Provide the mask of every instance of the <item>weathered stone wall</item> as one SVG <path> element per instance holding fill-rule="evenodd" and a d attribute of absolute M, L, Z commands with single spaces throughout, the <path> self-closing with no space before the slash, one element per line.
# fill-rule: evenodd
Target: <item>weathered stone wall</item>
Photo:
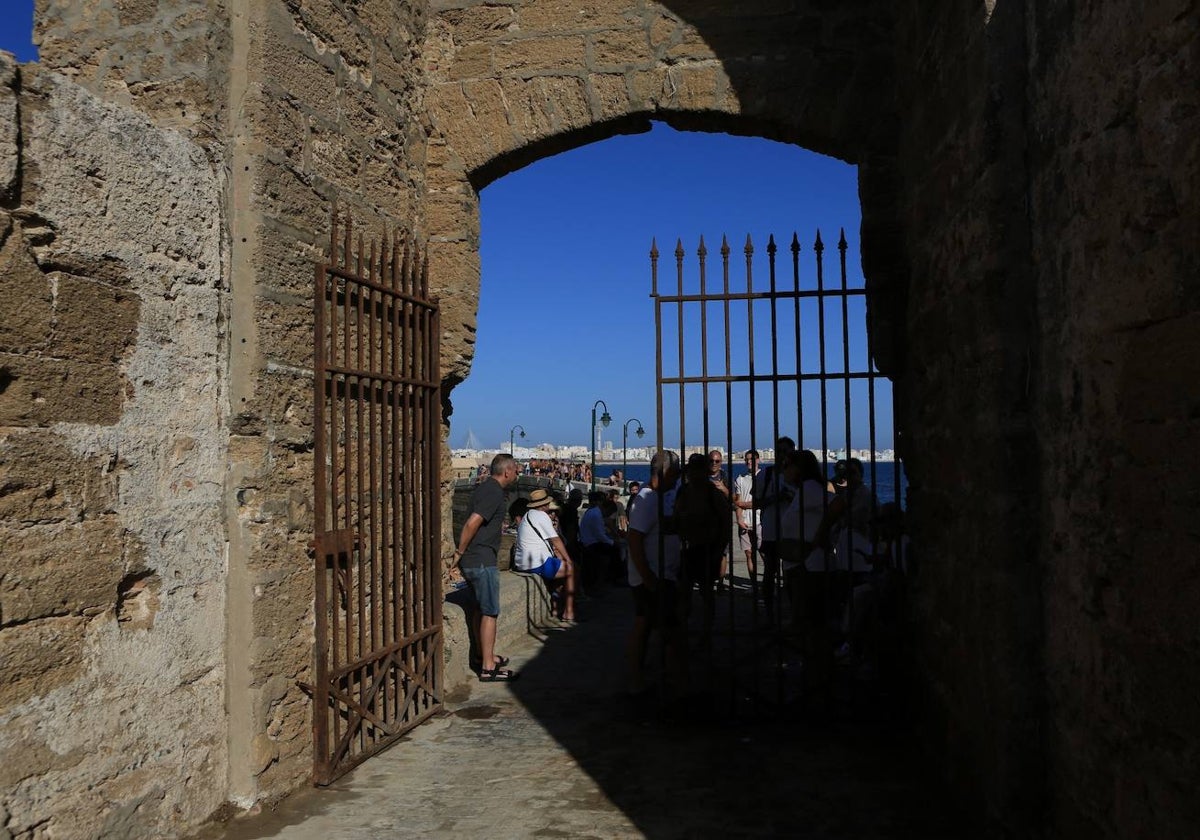
<path fill-rule="evenodd" d="M 177 128 L 202 139 L 206 144 L 220 147 L 229 71 L 230 28 L 224 0 L 35 0 L 35 38 L 39 46 L 39 64 L 57 70 L 111 103 L 131 106 L 151 116 L 158 125 Z"/>
<path fill-rule="evenodd" d="M 1191 837 L 1200 823 L 1200 574 L 1200 532 L 1195 523 L 1200 504 L 1200 181 L 1200 9 L 1177 0 L 1142 4 L 1101 4 L 1086 13 L 1064 2 L 1030 4 L 1030 200 L 1042 375 L 1039 414 L 1042 472 L 1040 552 L 1046 569 L 1047 776 L 1051 783 L 1050 822 L 1056 837 Z"/>
<path fill-rule="evenodd" d="M 0 308 L 0 822 L 4 836 L 86 837 L 140 833 L 175 834 L 204 818 L 224 802 L 224 534 L 217 513 L 224 468 L 220 188 L 203 150 L 175 132 L 155 128 L 141 115 L 105 104 L 61 76 L 0 56 L 0 284 L 6 304 Z"/>
<path fill-rule="evenodd" d="M 1200 350 L 1195 334 L 1197 112 L 1194 83 L 1196 11 L 1183 2 L 1086 12 L 1068 4 L 997 3 L 914 7 L 900 18 L 897 41 L 903 127 L 898 145 L 909 278 L 902 403 L 914 542 L 920 553 L 918 652 L 925 715 L 936 750 L 970 808 L 986 816 L 994 833 L 1081 837 L 1184 836 L 1195 829 L 1200 717 L 1195 701 L 1197 664 L 1197 536 L 1189 521 L 1197 499 L 1194 381 Z"/>
<path fill-rule="evenodd" d="M 384 0 L 352 4 L 258 0 L 246 4 L 232 34 L 230 184 L 228 206 L 232 253 L 230 396 L 232 418 L 226 508 L 230 532 L 230 694 L 247 700 L 230 706 L 231 799 L 244 804 L 282 795 L 308 780 L 312 766 L 311 700 L 297 682 L 312 682 L 313 639 L 312 456 L 313 265 L 327 249 L 330 215 L 336 202 L 368 237 L 397 231 L 420 233 L 425 133 L 420 122 L 417 47 L 424 23 L 423 5 Z"/>
<path fill-rule="evenodd" d="M 1036 826 L 1042 805 L 1041 704 L 1042 617 L 1036 536 L 1039 466 L 1032 412 L 1032 384 L 1038 359 L 1034 330 L 1034 289 L 1028 254 L 1028 223 L 1024 211 L 1024 30 L 1016 5 L 946 4 L 913 4 L 897 21 L 900 110 L 906 115 L 898 140 L 909 278 L 904 377 L 897 385 L 903 453 L 910 482 L 910 527 L 922 570 L 913 588 L 918 619 L 916 654 L 921 693 L 917 706 L 927 723 L 931 745 L 969 812 L 1018 835 Z"/>

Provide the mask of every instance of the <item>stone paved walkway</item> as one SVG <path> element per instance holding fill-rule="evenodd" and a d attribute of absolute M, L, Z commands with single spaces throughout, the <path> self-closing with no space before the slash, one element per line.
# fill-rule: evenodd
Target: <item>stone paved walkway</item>
<path fill-rule="evenodd" d="M 621 690 L 623 638 L 632 617 L 628 590 L 616 589 L 586 603 L 588 620 L 579 626 L 507 651 L 522 677 L 513 684 L 475 684 L 461 696 L 448 698 L 446 713 L 327 789 L 301 791 L 269 812 L 214 829 L 204 837 L 322 840 L 425 837 L 468 838 L 684 838 L 769 837 L 836 838 L 947 838 L 964 836 L 938 808 L 942 798 L 922 781 L 906 737 L 862 720 L 862 714 L 790 711 L 784 720 L 722 724 L 709 712 L 663 715 L 654 703 L 633 703 Z"/>

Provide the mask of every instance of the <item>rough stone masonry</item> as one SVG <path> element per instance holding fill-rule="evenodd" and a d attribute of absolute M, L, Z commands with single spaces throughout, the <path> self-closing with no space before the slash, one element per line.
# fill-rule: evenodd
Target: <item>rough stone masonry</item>
<path fill-rule="evenodd" d="M 874 297 L 869 319 L 878 365 L 896 382 L 900 444 L 912 482 L 909 517 L 923 572 L 914 585 L 914 691 L 931 747 L 986 835 L 1061 837 L 1187 836 L 1200 819 L 1200 685 L 1200 537 L 1192 523 L 1199 496 L 1198 198 L 1197 5 L 1183 0 L 1081 6 L 1067 3 L 719 0 L 359 0 L 37 0 L 38 65 L 0 65 L 0 592 L 0 838 L 182 835 L 223 806 L 247 807 L 304 785 L 310 766 L 312 603 L 311 279 L 335 200 L 369 230 L 414 232 L 430 243 L 432 283 L 444 302 L 442 360 L 448 425 L 454 386 L 469 374 L 480 280 L 478 190 L 543 156 L 662 120 L 679 127 L 771 137 L 859 165 L 864 269 Z"/>

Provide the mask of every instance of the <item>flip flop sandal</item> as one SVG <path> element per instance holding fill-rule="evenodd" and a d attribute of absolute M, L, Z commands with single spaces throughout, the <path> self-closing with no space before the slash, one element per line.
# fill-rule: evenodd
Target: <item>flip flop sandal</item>
<path fill-rule="evenodd" d="M 509 664 L 510 660 L 508 657 L 500 655 L 494 655 L 495 665 L 496 663 L 496 668 L 503 668 Z"/>
<path fill-rule="evenodd" d="M 514 681 L 517 677 L 517 673 L 509 669 L 499 667 L 492 669 L 481 669 L 479 678 L 479 682 Z"/>

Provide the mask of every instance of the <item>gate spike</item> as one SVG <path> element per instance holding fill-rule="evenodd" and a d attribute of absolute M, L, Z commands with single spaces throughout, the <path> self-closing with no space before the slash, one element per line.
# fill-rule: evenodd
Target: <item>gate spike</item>
<path fill-rule="evenodd" d="M 798 254 L 801 248 L 800 244 L 798 240 L 798 236 L 796 232 L 794 232 L 790 248 L 793 254 Z"/>
<path fill-rule="evenodd" d="M 769 234 L 767 249 L 767 253 L 773 257 L 777 252 L 777 246 L 773 234 Z"/>
<path fill-rule="evenodd" d="M 814 244 L 814 250 L 819 253 L 823 252 L 824 247 L 819 228 L 816 233 L 816 238 Z"/>
<path fill-rule="evenodd" d="M 699 256 L 702 258 L 707 255 L 707 250 L 703 235 L 701 234 L 698 247 L 697 254 Z"/>
<path fill-rule="evenodd" d="M 839 251 L 845 251 L 848 247 L 844 232 L 844 228 L 840 228 L 840 233 L 838 247 Z"/>
<path fill-rule="evenodd" d="M 728 257 L 730 252 L 730 248 L 728 244 L 727 238 L 725 234 L 722 234 L 722 241 L 720 251 L 723 257 Z"/>
<path fill-rule="evenodd" d="M 677 246 L 675 250 L 675 255 L 677 260 L 681 260 L 685 256 L 685 252 L 683 247 L 681 238 L 677 238 Z"/>
<path fill-rule="evenodd" d="M 751 256 L 754 252 L 754 247 L 751 239 L 751 235 L 748 233 L 746 237 L 746 242 L 744 248 L 744 252 L 747 257 Z"/>
<path fill-rule="evenodd" d="M 650 250 L 649 255 L 653 260 L 657 260 L 659 256 L 659 252 L 656 243 L 656 239 L 652 237 L 652 245 Z"/>

